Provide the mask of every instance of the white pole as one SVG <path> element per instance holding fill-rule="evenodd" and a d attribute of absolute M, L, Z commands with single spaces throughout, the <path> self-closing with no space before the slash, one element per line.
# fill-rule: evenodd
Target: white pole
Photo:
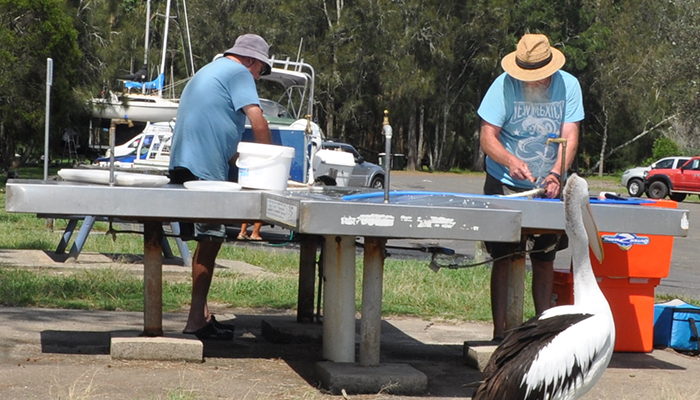
<path fill-rule="evenodd" d="M 53 77 L 53 61 L 51 58 L 47 58 L 46 85 L 46 93 L 45 126 L 45 142 L 44 165 L 44 180 L 48 180 L 49 151 L 49 134 L 50 112 L 50 96 L 51 88 Z"/>
<path fill-rule="evenodd" d="M 170 16 L 171 0 L 167 0 L 166 4 L 165 25 L 164 27 L 162 57 L 160 69 L 159 73 L 164 73 L 165 65 L 167 50 L 167 42 Z M 162 85 L 158 91 L 158 96 L 162 98 Z"/>
<path fill-rule="evenodd" d="M 193 58 L 192 49 L 188 19 L 187 9 L 186 2 L 187 1 L 183 0 L 183 5 L 185 17 L 186 28 L 187 34 L 187 38 L 191 68 L 191 73 L 190 77 L 194 76 L 195 73 L 194 66 Z"/>
<path fill-rule="evenodd" d="M 145 35 L 145 48 L 143 65 L 148 65 L 148 51 L 149 45 L 150 25 L 150 21 L 151 7 L 150 0 L 147 0 L 146 20 Z"/>

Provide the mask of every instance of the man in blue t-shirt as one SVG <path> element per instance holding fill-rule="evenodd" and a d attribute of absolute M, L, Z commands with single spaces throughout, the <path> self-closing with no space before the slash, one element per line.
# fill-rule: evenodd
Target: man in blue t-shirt
<path fill-rule="evenodd" d="M 238 146 L 246 124 L 246 116 L 250 123 L 256 142 L 268 144 L 272 143 L 269 127 L 263 116 L 255 83 L 262 76 L 270 73 L 269 46 L 262 37 L 252 34 L 245 34 L 237 38 L 234 46 L 225 52 L 224 56 L 213 61 L 199 70 L 186 86 L 181 96 L 171 150 L 169 171 L 171 182 L 179 184 L 192 180 L 204 180 L 227 181 L 230 165 L 234 162 Z M 214 270 L 215 260 L 225 236 L 225 226 L 217 224 L 195 224 L 194 236 L 198 243 L 192 262 L 192 296 L 189 316 L 183 333 L 192 334 L 201 339 L 228 340 L 233 339 L 233 327 L 219 322 L 208 312 L 207 297 Z"/>
<path fill-rule="evenodd" d="M 505 71 L 490 86 L 477 112 L 482 119 L 480 133 L 481 146 L 486 154 L 486 179 L 483 193 L 498 195 L 510 194 L 538 188 L 543 188 L 543 195 L 549 198 L 558 197 L 561 191 L 562 179 L 573 160 L 577 149 L 580 124 L 584 117 L 581 89 L 578 80 L 570 74 L 559 69 L 565 64 L 565 56 L 557 49 L 551 47 L 547 36 L 539 34 L 526 34 L 520 40 L 516 50 L 503 58 L 501 65 Z M 489 252 L 494 260 L 491 281 L 491 296 L 495 340 L 503 339 L 505 328 L 508 275 L 511 255 L 522 253 L 528 238 L 524 237 L 520 243 L 486 243 Z M 553 279 L 553 266 L 556 250 L 566 247 L 566 238 L 555 235 L 540 235 L 533 238 L 534 246 L 530 255 L 533 271 L 533 297 L 538 315 L 551 306 Z M 566 155 L 562 154 L 562 145 L 549 139 L 566 139 Z M 567 165 L 562 168 L 562 156 Z"/>

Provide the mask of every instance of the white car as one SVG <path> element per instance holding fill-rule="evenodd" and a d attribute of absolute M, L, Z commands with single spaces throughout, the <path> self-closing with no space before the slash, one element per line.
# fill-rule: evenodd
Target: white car
<path fill-rule="evenodd" d="M 659 160 L 646 167 L 637 167 L 624 171 L 621 180 L 621 184 L 626 187 L 630 196 L 635 197 L 639 197 L 643 194 L 645 189 L 644 184 L 644 173 L 652 169 L 662 168 L 667 169 L 672 169 L 679 168 L 688 161 L 691 157 L 677 157 L 666 157 Z"/>

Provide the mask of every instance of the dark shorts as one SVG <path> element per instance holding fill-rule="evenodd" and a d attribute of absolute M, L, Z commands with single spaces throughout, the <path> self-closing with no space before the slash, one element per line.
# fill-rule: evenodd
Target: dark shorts
<path fill-rule="evenodd" d="M 226 236 L 225 226 L 220 224 L 180 222 L 181 237 L 185 240 L 190 239 L 198 241 L 216 241 L 223 242 Z M 169 171 L 170 183 L 175 184 L 183 184 L 188 181 L 199 180 L 189 169 L 181 167 L 177 167 Z"/>
<path fill-rule="evenodd" d="M 522 235 L 520 243 L 502 242 L 485 242 L 486 248 L 491 257 L 495 259 L 515 254 L 521 254 L 528 250 L 528 242 L 532 242 L 532 247 L 530 250 L 530 258 L 539 261 L 554 261 L 557 251 L 562 250 L 568 247 L 568 237 L 564 234 L 542 234 L 540 235 Z M 484 185 L 484 194 L 491 195 L 503 195 L 521 192 L 527 190 L 504 184 L 487 173 Z"/>

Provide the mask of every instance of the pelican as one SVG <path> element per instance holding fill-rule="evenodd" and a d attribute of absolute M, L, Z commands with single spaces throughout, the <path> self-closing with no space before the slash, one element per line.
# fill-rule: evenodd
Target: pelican
<path fill-rule="evenodd" d="M 602 260 L 603 252 L 597 228 L 593 219 L 588 198 L 588 185 L 584 179 L 572 174 L 564 188 L 564 200 L 566 231 L 571 249 L 574 284 L 574 304 L 554 307 L 534 317 L 509 333 L 493 354 L 484 370 L 484 379 L 474 395 L 473 400 L 522 399 L 551 399 L 562 400 L 578 399 L 592 388 L 603 374 L 612 356 L 615 338 L 615 327 L 610 307 L 599 288 L 591 266 L 588 248 L 589 244 L 596 258 Z"/>

